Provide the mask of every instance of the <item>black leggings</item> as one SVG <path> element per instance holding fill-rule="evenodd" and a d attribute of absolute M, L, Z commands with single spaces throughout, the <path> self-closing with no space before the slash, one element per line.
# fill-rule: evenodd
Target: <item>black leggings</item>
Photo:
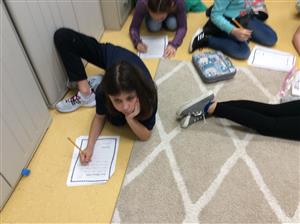
<path fill-rule="evenodd" d="M 290 102 L 281 104 L 268 104 L 251 101 L 241 100 L 236 101 L 230 101 L 217 103 L 217 105 L 213 115 L 217 117 L 225 118 L 255 130 L 259 133 L 264 135 L 283 138 L 289 139 L 300 140 L 300 100 Z"/>
<path fill-rule="evenodd" d="M 145 65 L 139 57 L 135 54 L 124 48 L 107 43 L 101 44 L 94 38 L 75 31 L 67 28 L 60 28 L 55 32 L 54 37 L 54 42 L 58 52 L 59 52 L 70 81 L 78 81 L 87 79 L 87 77 L 84 66 L 82 62 L 82 58 L 91 63 L 105 70 L 115 64 L 123 60 L 124 60 L 138 67 L 147 76 L 151 78 L 151 76 L 148 70 Z"/>

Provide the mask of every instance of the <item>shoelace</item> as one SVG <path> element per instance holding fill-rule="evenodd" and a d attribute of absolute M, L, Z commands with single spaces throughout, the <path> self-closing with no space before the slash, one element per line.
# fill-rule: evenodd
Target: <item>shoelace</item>
<path fill-rule="evenodd" d="M 65 101 L 68 103 L 69 102 L 73 105 L 82 103 L 80 101 L 80 96 L 77 95 L 79 94 L 75 95 Z"/>
<path fill-rule="evenodd" d="M 91 91 L 95 93 L 95 92 L 97 88 L 97 87 L 94 89 L 93 86 L 96 81 L 94 80 L 89 80 L 88 83 L 90 87 Z M 96 85 L 98 86 L 100 84 Z"/>
<path fill-rule="evenodd" d="M 204 38 L 204 32 L 201 32 L 197 37 L 197 41 L 199 41 Z"/>
<path fill-rule="evenodd" d="M 204 123 L 206 123 L 206 120 L 205 113 L 202 112 L 204 111 L 201 111 L 197 112 L 193 112 L 190 114 L 198 120 L 203 119 Z"/>

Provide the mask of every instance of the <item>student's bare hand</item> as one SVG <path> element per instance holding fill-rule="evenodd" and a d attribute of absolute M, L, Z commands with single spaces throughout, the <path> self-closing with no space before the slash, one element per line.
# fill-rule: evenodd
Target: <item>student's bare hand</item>
<path fill-rule="evenodd" d="M 250 39 L 251 37 L 252 31 L 247 29 L 239 28 L 234 28 L 231 32 L 232 35 L 236 37 L 239 41 L 246 41 Z"/>
<path fill-rule="evenodd" d="M 174 57 L 176 53 L 176 48 L 169 44 L 165 50 L 164 53 L 164 57 L 167 58 Z"/>
<path fill-rule="evenodd" d="M 137 44 L 137 51 L 143 53 L 147 52 L 147 45 L 142 42 L 141 42 Z"/>
<path fill-rule="evenodd" d="M 87 165 L 91 160 L 91 158 L 93 154 L 93 150 L 92 150 L 88 148 L 80 152 L 80 161 L 82 165 Z"/>
<path fill-rule="evenodd" d="M 132 112 L 124 116 L 126 116 L 126 119 L 132 119 L 136 117 L 140 112 L 140 104 L 138 98 L 135 104 L 135 106 Z"/>

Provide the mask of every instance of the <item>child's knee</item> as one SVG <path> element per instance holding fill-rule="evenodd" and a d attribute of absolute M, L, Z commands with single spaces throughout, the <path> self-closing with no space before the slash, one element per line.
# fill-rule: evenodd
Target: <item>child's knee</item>
<path fill-rule="evenodd" d="M 71 32 L 73 31 L 67 28 L 59 28 L 59 29 L 55 31 L 54 36 L 54 42 L 56 46 L 62 45 L 60 44 L 66 40 L 66 38 L 70 32 Z"/>
<path fill-rule="evenodd" d="M 244 48 L 246 49 L 239 49 L 239 50 L 235 52 L 231 55 L 230 56 L 236 59 L 243 60 L 248 59 L 250 55 L 251 52 L 249 48 Z"/>
<path fill-rule="evenodd" d="M 150 20 L 147 24 L 147 29 L 151 32 L 159 32 L 161 30 L 162 26 L 162 24 L 157 22 L 151 21 Z"/>
<path fill-rule="evenodd" d="M 275 45 L 278 39 L 277 35 L 274 31 L 273 35 L 270 35 L 269 40 L 268 42 L 267 40 L 266 46 L 270 46 L 270 47 Z"/>
<path fill-rule="evenodd" d="M 175 31 L 177 28 L 177 21 L 175 17 L 173 16 L 170 17 L 166 19 L 168 20 L 166 20 L 165 25 L 168 30 Z"/>

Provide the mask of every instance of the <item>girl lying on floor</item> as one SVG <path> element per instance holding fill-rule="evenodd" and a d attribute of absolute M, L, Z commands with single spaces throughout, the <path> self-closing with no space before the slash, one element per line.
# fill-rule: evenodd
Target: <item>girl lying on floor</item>
<path fill-rule="evenodd" d="M 86 164 L 91 160 L 96 140 L 103 128 L 106 120 L 117 126 L 128 125 L 136 136 L 141 140 L 148 140 L 155 122 L 155 116 L 157 109 L 157 92 L 155 84 L 151 77 L 150 73 L 145 65 L 137 55 L 123 48 L 109 44 L 98 43 L 96 39 L 66 28 L 61 28 L 55 32 L 54 39 L 55 44 L 63 62 L 70 81 L 77 83 L 78 91 L 75 95 L 67 99 L 60 101 L 56 106 L 57 110 L 61 112 L 69 112 L 74 111 L 81 107 L 92 107 L 96 106 L 96 112 L 91 124 L 87 148 L 80 153 L 80 160 L 82 164 Z M 95 65 L 106 70 L 103 79 L 97 89 L 92 89 L 89 82 L 82 62 L 82 58 Z"/>

